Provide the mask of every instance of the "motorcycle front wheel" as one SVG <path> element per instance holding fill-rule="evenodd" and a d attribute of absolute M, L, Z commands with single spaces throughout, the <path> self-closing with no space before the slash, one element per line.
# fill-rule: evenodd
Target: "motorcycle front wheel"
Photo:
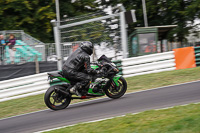
<path fill-rule="evenodd" d="M 111 83 L 110 87 L 106 89 L 105 90 L 105 94 L 110 98 L 116 99 L 122 97 L 125 93 L 127 89 L 127 84 L 126 80 L 122 77 L 120 77 L 119 81 L 118 79 L 119 86 L 115 86 L 117 85 Z"/>
<path fill-rule="evenodd" d="M 71 101 L 71 97 L 69 96 L 67 96 L 60 92 L 55 89 L 56 88 L 58 88 L 64 90 L 65 88 L 63 86 L 59 85 L 54 85 L 56 86 L 51 86 L 46 92 L 44 98 L 44 99 L 46 106 L 53 110 L 59 110 L 64 109 L 69 105 Z"/>

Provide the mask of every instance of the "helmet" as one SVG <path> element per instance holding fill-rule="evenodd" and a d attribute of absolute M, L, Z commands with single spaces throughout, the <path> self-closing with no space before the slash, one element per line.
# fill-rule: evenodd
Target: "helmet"
<path fill-rule="evenodd" d="M 93 48 L 94 48 L 93 44 L 89 41 L 84 41 L 86 42 L 81 42 L 81 46 L 80 46 L 82 50 L 86 52 L 87 54 L 91 55 L 93 52 Z"/>

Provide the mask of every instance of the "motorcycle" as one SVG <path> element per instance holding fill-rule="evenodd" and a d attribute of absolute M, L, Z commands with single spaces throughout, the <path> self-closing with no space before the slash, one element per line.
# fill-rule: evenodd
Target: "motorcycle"
<path fill-rule="evenodd" d="M 44 99 L 46 106 L 53 110 L 59 110 L 64 109 L 70 104 L 71 100 L 76 99 L 86 99 L 104 96 L 108 96 L 109 98 L 116 99 L 122 97 L 125 93 L 127 89 L 127 83 L 125 79 L 120 75 L 118 75 L 119 71 L 119 70 L 115 64 L 110 61 L 112 60 L 108 59 L 105 55 L 102 55 L 97 61 L 96 63 L 91 64 L 91 68 L 97 70 L 101 70 L 102 74 L 97 74 L 93 76 L 93 80 L 91 84 L 89 85 L 89 89 L 82 89 L 78 91 L 82 94 L 81 96 L 77 96 L 69 90 L 76 84 L 76 82 L 70 81 L 63 76 L 62 71 L 58 72 L 54 72 L 48 73 L 49 78 L 51 83 L 52 82 L 56 80 L 54 79 L 56 79 L 62 82 L 64 84 L 55 85 L 51 86 L 46 92 L 44 98 Z"/>

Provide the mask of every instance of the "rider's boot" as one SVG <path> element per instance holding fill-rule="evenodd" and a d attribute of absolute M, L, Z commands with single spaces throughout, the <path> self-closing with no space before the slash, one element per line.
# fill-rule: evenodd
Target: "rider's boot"
<path fill-rule="evenodd" d="M 78 84 L 74 85 L 70 90 L 70 93 L 75 94 L 78 96 L 83 96 L 79 93 L 78 89 L 83 88 Z"/>

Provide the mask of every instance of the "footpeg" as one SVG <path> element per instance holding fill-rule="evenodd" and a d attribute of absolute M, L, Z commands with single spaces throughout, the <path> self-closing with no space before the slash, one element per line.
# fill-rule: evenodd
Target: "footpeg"
<path fill-rule="evenodd" d="M 71 94 L 76 94 L 77 96 L 81 96 L 81 95 L 78 91 L 76 87 L 77 86 L 75 86 L 71 88 L 70 91 Z"/>
<path fill-rule="evenodd" d="M 75 87 L 73 87 L 70 89 L 70 93 L 75 94 Z"/>

